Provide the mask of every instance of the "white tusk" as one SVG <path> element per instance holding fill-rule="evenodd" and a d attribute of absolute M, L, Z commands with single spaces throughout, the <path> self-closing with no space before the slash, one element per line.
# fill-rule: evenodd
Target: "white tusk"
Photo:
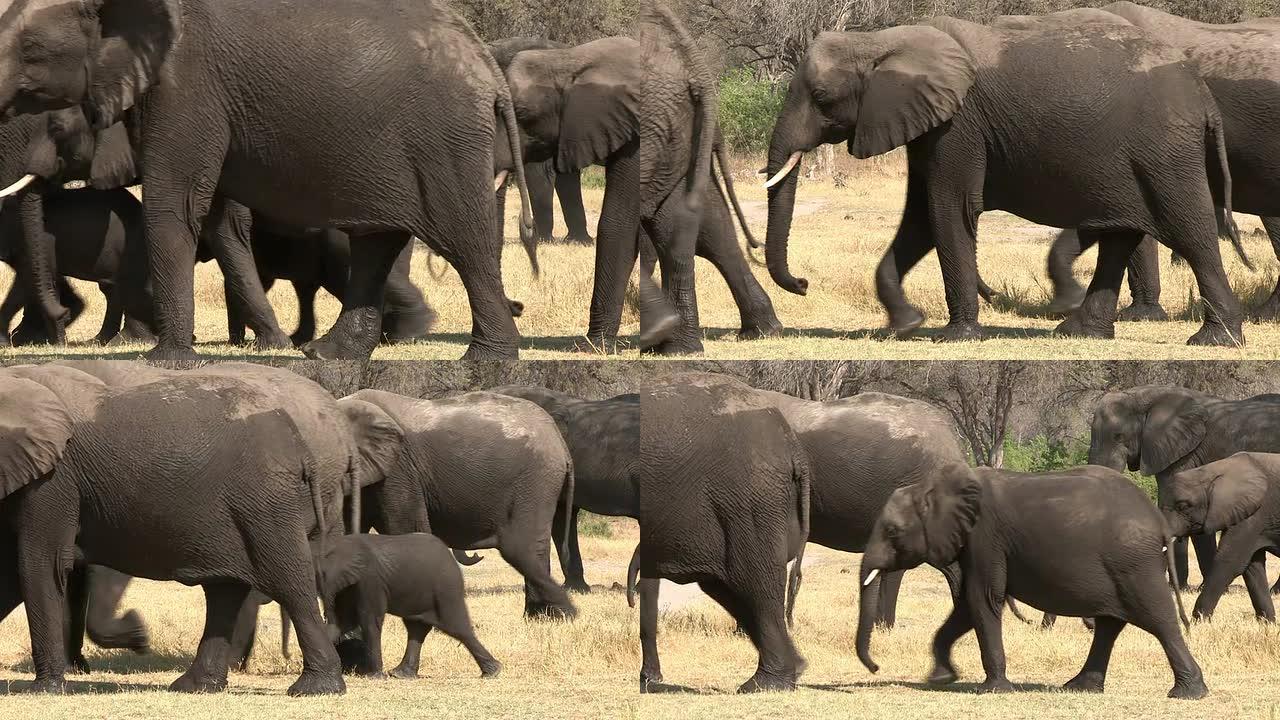
<path fill-rule="evenodd" d="M 9 197 L 21 191 L 38 178 L 33 174 L 26 174 L 23 178 L 0 191 L 0 198 Z"/>
<path fill-rule="evenodd" d="M 879 573 L 879 569 L 872 569 L 864 581 L 864 587 L 869 586 L 875 579 Z"/>
<path fill-rule="evenodd" d="M 494 183 L 494 191 L 496 192 L 501 189 L 505 182 L 510 171 L 502 170 L 495 176 Z"/>
<path fill-rule="evenodd" d="M 797 151 L 792 153 L 787 162 L 780 171 L 767 181 L 764 185 L 766 189 L 772 187 L 780 182 L 789 175 L 799 162 L 803 155 L 802 151 Z"/>
<path fill-rule="evenodd" d="M 78 190 L 88 188 L 88 182 L 81 180 L 73 180 L 63 184 L 62 187 L 65 190 Z"/>
<path fill-rule="evenodd" d="M 1167 544 L 1166 546 L 1162 546 L 1161 553 L 1167 552 Z"/>

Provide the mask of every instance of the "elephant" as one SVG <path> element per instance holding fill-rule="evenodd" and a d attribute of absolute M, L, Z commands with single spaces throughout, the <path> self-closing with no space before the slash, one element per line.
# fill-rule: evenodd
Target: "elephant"
<path fill-rule="evenodd" d="M 810 528 L 811 469 L 804 448 L 777 408 L 759 398 L 755 390 L 728 377 L 704 374 L 687 374 L 641 389 L 642 431 L 640 435 L 640 459 L 636 466 L 640 496 L 639 586 L 642 659 L 640 692 L 665 690 L 656 643 L 659 578 L 682 584 L 695 583 L 736 620 L 760 654 L 757 669 L 738 691 L 793 690 L 806 664 L 792 643 L 786 623 L 788 586 L 793 603 Z M 788 578 L 787 561 L 795 559 Z"/>
<path fill-rule="evenodd" d="M 571 453 L 574 469 L 573 507 L 567 522 L 566 551 L 558 554 L 567 589 L 588 594 L 592 587 L 586 582 L 578 539 L 578 512 L 583 509 L 599 515 L 637 518 L 639 514 L 639 499 L 635 473 L 641 424 L 639 394 L 631 393 L 597 401 L 588 401 L 542 387 L 510 385 L 490 388 L 488 392 L 522 398 L 538 405 L 554 419 Z"/>
<path fill-rule="evenodd" d="M 859 571 L 862 590 L 856 646 L 859 658 L 872 673 L 880 669 L 869 654 L 870 636 L 876 613 L 878 573 L 930 564 L 939 568 L 959 561 L 962 585 L 954 607 L 933 638 L 930 684 L 949 684 L 959 678 L 951 656 L 954 643 L 973 629 L 976 633 L 986 679 L 978 687 L 979 692 L 1008 692 L 1014 689 L 1006 676 L 1001 624 L 1006 596 L 1054 613 L 1097 618 L 1092 644 L 1082 670 L 1063 687 L 1068 690 L 1102 693 L 1113 643 L 1126 624 L 1133 624 L 1159 639 L 1175 676 L 1170 698 L 1199 699 L 1208 693 L 1203 676 L 1180 631 L 1178 619 L 1189 628 L 1175 582 L 1169 528 L 1143 491 L 1122 474 L 1102 467 L 1086 466 L 1045 473 L 1022 473 L 956 464 L 946 465 L 924 481 L 895 490 L 876 523 Z"/>
<path fill-rule="evenodd" d="M 351 265 L 350 243 L 347 235 L 335 229 L 294 229 L 278 225 L 263 217 L 254 217 L 251 242 L 252 258 L 264 292 L 269 291 L 277 278 L 291 281 L 297 296 L 299 315 L 298 329 L 289 337 L 294 346 L 302 346 L 314 339 L 316 328 L 314 306 L 316 293 L 322 287 L 341 302 L 345 296 Z M 394 263 L 388 276 L 382 312 L 382 341 L 391 343 L 412 342 L 428 335 L 437 317 L 409 276 L 413 245 L 407 243 Z M 244 344 L 245 324 L 240 307 L 228 298 L 229 339 L 232 344 Z"/>
<path fill-rule="evenodd" d="M 1280 455 L 1269 453 L 1239 452 L 1228 457 L 1175 473 L 1167 480 L 1167 492 L 1162 493 L 1160 504 L 1167 523 L 1175 536 L 1196 535 L 1223 531 L 1210 573 L 1206 575 L 1193 609 L 1193 618 L 1209 619 L 1233 579 L 1246 573 L 1252 563 L 1264 564 L 1267 551 L 1280 554 Z M 1264 585 L 1249 587 L 1251 594 L 1261 591 L 1261 597 L 1252 597 L 1255 606 L 1272 604 Z"/>
<path fill-rule="evenodd" d="M 1099 400 L 1092 417 L 1088 462 L 1118 470 L 1137 470 L 1156 479 L 1161 498 L 1165 497 L 1171 475 L 1244 452 L 1280 452 L 1280 395 L 1263 395 L 1241 400 L 1225 400 L 1182 387 L 1148 385 L 1107 393 Z M 1258 556 L 1243 575 L 1258 617 L 1274 623 L 1274 606 L 1268 594 L 1265 560 Z M 1202 577 L 1211 577 L 1215 555 L 1214 533 L 1205 533 L 1191 536 Z M 1174 544 L 1180 587 L 1187 587 L 1188 563 L 1186 540 Z"/>
<path fill-rule="evenodd" d="M 62 278 L 71 277 L 97 283 L 105 298 L 107 309 L 95 343 L 106 344 L 121 334 L 122 320 L 124 340 L 132 342 L 154 340 L 150 321 L 151 299 L 147 283 L 145 250 L 142 244 L 142 203 L 125 188 L 103 189 L 85 188 L 46 193 L 43 203 L 44 222 L 40 241 L 53 245 L 46 253 L 56 259 L 60 283 L 64 286 L 62 302 L 69 310 L 65 324 L 69 325 L 84 307 L 84 303 Z M 50 340 L 44 323 L 30 317 L 35 304 L 27 304 L 22 282 L 14 282 L 0 304 L 0 344 L 8 344 L 10 325 L 14 316 L 26 305 L 29 310 L 11 340 L 17 345 Z M 22 228 L 15 218 L 0 218 L 0 254 L 16 268 L 23 247 Z"/>
<path fill-rule="evenodd" d="M 63 645 L 66 559 L 77 543 L 88 563 L 106 566 L 127 574 L 203 586 L 207 606 L 204 632 L 193 663 L 169 688 L 181 692 L 221 691 L 226 687 L 228 641 L 237 613 L 252 587 L 282 603 L 296 622 L 304 657 L 303 673 L 288 690 L 294 696 L 345 692 L 337 655 L 328 639 L 315 603 L 316 579 L 308 535 L 324 550 L 328 530 L 319 474 L 296 426 L 282 410 L 258 411 L 272 400 L 251 383 L 227 377 L 186 375 L 130 387 L 109 388 L 98 379 L 71 368 L 49 365 L 8 368 L 0 379 L 3 428 L 4 503 L 16 535 L 20 586 L 30 626 L 36 692 L 63 692 L 66 660 Z"/>
<path fill-rule="evenodd" d="M 362 503 L 368 510 L 360 527 L 391 535 L 421 532 L 434 534 L 450 547 L 462 550 L 493 548 L 525 578 L 525 614 L 529 617 L 576 617 L 577 610 L 563 588 L 550 575 L 550 540 L 563 543 L 574 496 L 574 471 L 571 455 L 553 420 L 533 402 L 479 391 L 437 400 L 420 400 L 369 388 L 341 399 L 338 404 L 350 411 L 385 414 L 404 437 L 395 463 L 380 482 L 364 486 Z"/>
<path fill-rule="evenodd" d="M 936 247 L 943 274 L 950 320 L 937 339 L 964 340 L 984 337 L 977 311 L 976 226 L 980 212 L 1001 209 L 1042 225 L 1077 228 L 1088 237 L 1102 240 L 1097 272 L 1085 301 L 1056 331 L 1069 336 L 1112 337 L 1122 267 L 1144 234 L 1153 236 L 1189 260 L 1206 306 L 1205 323 L 1188 341 L 1196 346 L 1243 344 L 1241 308 L 1227 280 L 1215 236 L 1228 235 L 1239 249 L 1239 235 L 1231 218 L 1231 177 L 1225 159 L 1225 131 L 1216 104 L 1181 52 L 1137 28 L 1041 28 L 1025 31 L 1003 30 L 940 17 L 926 23 L 869 33 L 824 33 L 814 41 L 793 78 L 772 134 L 768 153 L 769 221 L 765 255 L 772 279 L 789 292 L 804 294 L 809 284 L 788 270 L 787 251 L 801 157 L 821 144 L 847 141 L 851 154 L 864 159 L 906 145 L 908 176 L 906 206 L 898 232 L 875 272 L 876 288 L 894 334 L 908 334 L 924 324 L 924 314 L 906 301 L 902 276 Z M 1158 160 L 1145 148 L 1163 148 Z"/>
<path fill-rule="evenodd" d="M 33 112 L 75 104 L 85 109 L 95 127 L 111 125 L 124 111 L 137 107 L 145 200 L 146 241 L 159 339 L 152 359 L 192 359 L 194 241 L 202 226 L 222 227 L 237 204 L 293 227 L 334 227 L 353 237 L 352 271 L 341 316 L 330 331 L 302 348 L 309 357 L 367 359 L 377 343 L 384 288 L 390 268 L 411 237 L 418 236 L 458 270 L 468 293 L 474 323 L 467 359 L 515 358 L 519 339 L 502 286 L 500 248 L 492 232 L 493 140 L 498 116 L 510 132 L 512 157 L 521 158 L 509 92 L 492 57 L 467 23 L 438 0 L 355 1 L 323 0 L 301 15 L 282 11 L 280 3 L 255 0 L 100 0 L 88 16 L 61 0 L 14 0 L 2 39 L 5 47 L 38 46 L 43 52 L 10 55 L 0 66 L 0 111 Z M 530 225 L 522 162 L 515 163 L 522 200 L 522 234 Z M 346 27 L 359 18 L 351 33 L 316 32 L 319 27 Z M 363 50 L 375 46 L 386 49 L 375 58 Z M 447 52 L 423 52 L 426 47 L 448 48 Z"/>
<path fill-rule="evenodd" d="M 1198 22 L 1129 2 L 1116 2 L 1098 9 L 1065 11 L 1034 19 L 1015 17 L 997 19 L 996 26 L 1025 25 L 1029 22 L 1131 24 L 1151 32 L 1164 42 L 1182 50 L 1195 65 L 1220 108 L 1228 141 L 1227 152 L 1233 187 L 1232 201 L 1235 211 L 1259 215 L 1278 258 L 1280 254 L 1280 182 L 1274 169 L 1280 161 L 1280 143 L 1267 119 L 1280 111 L 1280 26 L 1249 22 L 1225 25 Z M 1133 303 L 1120 314 L 1120 319 L 1168 319 L 1161 305 L 1156 243 L 1148 239 L 1141 243 L 1129 266 Z M 1088 246 L 1077 233 L 1063 232 L 1055 242 L 1049 256 L 1049 274 L 1054 286 L 1053 308 L 1069 308 L 1079 303 L 1085 293 L 1071 275 L 1071 264 Z M 1280 282 L 1269 298 L 1251 312 L 1255 318 L 1275 320 L 1280 316 Z"/>
<path fill-rule="evenodd" d="M 361 629 L 365 656 L 353 669 L 367 676 L 409 679 L 418 677 L 421 646 L 427 634 L 433 627 L 462 643 L 477 662 L 484 678 L 496 677 L 502 666 L 476 638 L 464 597 L 463 577 L 448 547 L 433 535 L 416 534 L 390 536 L 366 534 L 348 535 L 336 541 L 317 562 L 321 581 L 321 597 L 333 636 L 357 628 Z M 402 618 L 409 637 L 402 662 L 389 673 L 382 673 L 381 628 L 387 613 Z"/>

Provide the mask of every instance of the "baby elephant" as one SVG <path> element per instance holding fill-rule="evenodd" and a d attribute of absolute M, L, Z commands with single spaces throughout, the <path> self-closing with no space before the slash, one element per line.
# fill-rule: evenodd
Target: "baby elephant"
<path fill-rule="evenodd" d="M 358 629 L 363 636 L 364 656 L 354 669 L 364 675 L 384 676 L 381 648 L 381 627 L 387 613 L 402 618 L 408 633 L 408 641 L 402 662 L 388 674 L 396 678 L 414 678 L 418 675 L 421 645 L 432 627 L 463 643 L 478 664 L 484 677 L 495 677 L 502 666 L 476 638 L 464 599 L 463 577 L 450 549 L 434 535 L 416 533 L 403 535 L 348 535 L 330 544 L 320 568 L 324 607 L 334 640 Z"/>
<path fill-rule="evenodd" d="M 955 641 L 975 629 L 986 679 L 978 690 L 999 693 L 1013 689 L 1006 676 L 1001 624 L 1003 605 L 1008 596 L 1057 615 L 1095 617 L 1096 629 L 1083 670 L 1064 686 L 1070 690 L 1102 692 L 1114 642 L 1127 623 L 1153 634 L 1163 647 L 1176 679 L 1169 697 L 1198 699 L 1208 694 L 1200 668 L 1189 651 L 1178 626 L 1178 616 L 1187 624 L 1174 584 L 1169 529 L 1159 511 L 1139 488 L 1118 472 L 1093 465 L 1037 475 L 950 464 L 919 483 L 899 488 L 892 494 L 875 525 L 861 564 L 862 596 L 856 643 L 858 657 L 874 673 L 878 668 L 869 655 L 870 634 L 877 614 L 878 574 L 928 564 L 940 569 L 958 561 L 963 581 L 952 611 L 935 635 L 933 643 L 934 668 L 928 681 L 941 685 L 958 679 L 950 654 Z"/>

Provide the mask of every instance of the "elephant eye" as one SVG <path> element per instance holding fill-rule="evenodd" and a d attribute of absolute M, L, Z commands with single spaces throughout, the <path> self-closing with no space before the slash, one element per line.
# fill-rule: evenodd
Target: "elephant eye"
<path fill-rule="evenodd" d="M 901 530 L 899 527 L 892 525 L 886 525 L 885 529 L 885 533 L 887 537 L 891 538 L 895 538 L 901 535 Z"/>
<path fill-rule="evenodd" d="M 1192 504 L 1191 501 L 1184 499 L 1179 500 L 1175 501 L 1175 510 L 1184 511 L 1190 508 Z"/>

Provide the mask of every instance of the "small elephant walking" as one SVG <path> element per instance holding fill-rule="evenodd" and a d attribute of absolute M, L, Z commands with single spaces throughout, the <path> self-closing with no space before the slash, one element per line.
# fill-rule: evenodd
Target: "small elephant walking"
<path fill-rule="evenodd" d="M 421 533 L 393 536 L 361 534 L 344 536 L 330 546 L 318 565 L 323 602 L 333 635 L 345 635 L 358 627 L 362 633 L 364 656 L 354 670 L 369 676 L 384 677 L 381 640 L 381 630 L 386 613 L 400 617 L 406 626 L 408 640 L 402 662 L 388 674 L 393 678 L 409 679 L 418 677 L 421 647 L 429 631 L 434 627 L 462 643 L 478 664 L 483 677 L 496 677 L 502 666 L 476 638 L 464 597 L 464 581 L 451 550 L 435 536 Z"/>
<path fill-rule="evenodd" d="M 934 666 L 928 682 L 947 685 L 959 677 L 952 660 L 952 645 L 971 630 L 976 632 L 986 679 L 978 688 L 987 693 L 1013 690 L 1006 674 L 1001 620 L 1007 596 L 1055 614 L 1096 618 L 1094 638 L 1082 671 L 1066 684 L 1065 689 L 1102 693 L 1114 641 L 1128 623 L 1155 635 L 1164 649 L 1176 681 L 1168 697 L 1198 700 L 1208 693 L 1201 671 L 1182 637 L 1177 619 L 1187 624 L 1174 579 L 1169 527 L 1141 489 L 1118 472 L 1092 465 L 1039 475 L 953 465 L 943 468 L 925 481 L 895 491 L 877 522 L 863 559 L 860 577 L 863 587 L 856 646 L 860 661 L 874 673 L 880 668 L 869 655 L 870 636 L 876 615 L 878 574 L 928 564 L 939 568 L 958 561 L 963 581 L 952 611 L 932 639 Z"/>

